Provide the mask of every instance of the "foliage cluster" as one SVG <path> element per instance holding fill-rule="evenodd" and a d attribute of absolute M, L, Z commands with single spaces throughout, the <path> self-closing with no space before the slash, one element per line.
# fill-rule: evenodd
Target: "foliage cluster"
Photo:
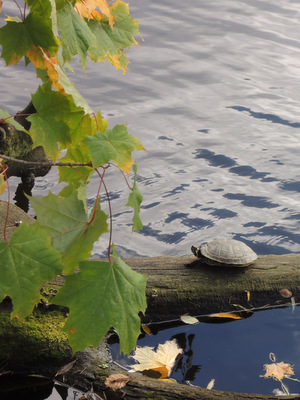
<path fill-rule="evenodd" d="M 147 278 L 135 272 L 118 257 L 110 240 L 108 247 L 108 261 L 89 261 L 93 245 L 103 233 L 112 229 L 111 212 L 109 216 L 100 208 L 100 194 L 102 190 L 109 196 L 104 176 L 109 167 L 121 171 L 128 184 L 128 173 L 133 169 L 133 180 L 127 205 L 133 208 L 133 230 L 139 230 L 142 226 L 139 213 L 142 196 L 136 184 L 137 168 L 132 158 L 132 152 L 144 149 L 139 140 L 128 133 L 126 125 L 118 125 L 110 130 L 100 111 L 94 112 L 69 79 L 72 69 L 69 63 L 77 55 L 84 70 L 88 56 L 95 62 L 109 60 L 113 66 L 125 72 L 128 60 L 124 50 L 138 43 L 133 36 L 139 34 L 138 22 L 130 16 L 128 5 L 120 0 L 25 0 L 23 8 L 15 1 L 21 16 L 6 17 L 6 25 L 0 29 L 0 43 L 2 47 L 2 57 L 8 65 L 16 64 L 24 57 L 26 65 L 32 62 L 42 83 L 31 97 L 36 113 L 28 117 L 31 124 L 29 132 L 35 146 L 43 146 L 50 164 L 55 165 L 59 159 L 59 180 L 66 183 L 59 195 L 49 194 L 44 197 L 31 197 L 30 202 L 37 216 L 37 222 L 30 226 L 25 222 L 20 225 L 10 241 L 0 242 L 0 301 L 8 295 L 13 301 L 12 317 L 26 318 L 39 301 L 41 287 L 59 274 L 64 276 L 65 284 L 53 301 L 57 304 L 67 306 L 70 311 L 64 328 L 69 336 L 70 343 L 74 351 L 80 350 L 90 345 L 96 345 L 112 326 L 116 329 L 120 338 L 121 350 L 128 353 L 134 348 L 140 329 L 139 312 L 144 312 L 146 307 L 145 290 Z M 99 183 L 93 208 L 89 214 L 86 199 L 86 187 L 94 173 L 98 175 Z M 25 130 L 4 110 L 0 110 L 0 118 L 15 125 L 20 130 Z M 4 155 L 2 155 L 2 168 L 0 176 L 0 195 L 6 186 Z"/>

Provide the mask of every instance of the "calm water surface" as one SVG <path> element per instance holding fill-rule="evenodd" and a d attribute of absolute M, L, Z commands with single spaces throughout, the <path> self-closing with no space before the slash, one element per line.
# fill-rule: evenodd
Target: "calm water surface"
<path fill-rule="evenodd" d="M 299 252 L 300 186 L 299 152 L 300 116 L 300 40 L 299 33 L 300 3 L 292 0 L 279 0 L 275 3 L 261 0 L 185 1 L 131 0 L 130 5 L 131 15 L 140 21 L 140 29 L 143 39 L 140 44 L 127 52 L 131 62 L 125 77 L 108 63 L 100 64 L 88 63 L 85 76 L 78 72 L 74 82 L 94 109 L 101 109 L 110 126 L 127 123 L 129 132 L 141 140 L 147 151 L 133 154 L 138 163 L 138 183 L 145 199 L 141 212 L 144 229 L 132 236 L 130 223 L 132 214 L 128 208 L 121 208 L 126 204 L 128 194 L 122 177 L 112 170 L 107 175 L 107 184 L 113 200 L 114 224 L 113 240 L 121 257 L 189 254 L 191 245 L 219 237 L 242 239 L 259 254 Z M 0 79 L 2 91 L 1 107 L 13 113 L 26 105 L 31 92 L 35 91 L 37 84 L 32 68 L 10 67 L 3 70 L 4 63 L 1 59 Z M 42 196 L 49 190 L 59 193 L 54 169 L 46 178 L 37 179 L 34 194 Z M 108 236 L 96 243 L 95 254 L 105 255 Z M 96 177 L 91 183 L 88 193 L 90 207 L 99 183 Z M 4 2 L 4 7 L 13 9 L 13 2 Z M 16 178 L 11 184 L 14 188 L 18 182 Z"/>
<path fill-rule="evenodd" d="M 247 319 L 224 323 L 201 323 L 197 325 L 186 325 L 159 331 L 156 335 L 146 336 L 137 343 L 141 346 L 155 347 L 170 340 L 176 339 L 178 346 L 184 350 L 176 363 L 170 376 L 181 383 L 190 383 L 197 386 L 206 387 L 211 380 L 215 379 L 214 389 L 219 390 L 250 393 L 272 394 L 274 389 L 282 389 L 280 383 L 271 378 L 267 379 L 260 377 L 265 374 L 264 365 L 273 363 L 269 358 L 269 353 L 274 353 L 276 357 L 276 362 L 283 362 L 292 364 L 295 375 L 292 377 L 300 380 L 300 366 L 299 327 L 300 310 L 298 306 L 293 312 L 291 307 L 256 312 Z M 128 368 L 135 363 L 133 359 L 119 354 L 119 345 L 114 343 L 111 347 L 113 357 L 118 363 Z M 300 393 L 300 382 L 283 379 L 283 383 L 288 387 L 290 393 Z"/>

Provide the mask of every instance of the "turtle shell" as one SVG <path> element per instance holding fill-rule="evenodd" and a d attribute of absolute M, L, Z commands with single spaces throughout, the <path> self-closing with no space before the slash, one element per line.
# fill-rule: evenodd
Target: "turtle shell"
<path fill-rule="evenodd" d="M 244 243 L 236 240 L 229 240 L 226 239 L 222 240 L 218 240 L 204 244 L 200 246 L 196 255 L 201 258 L 204 263 L 211 265 L 237 266 L 241 266 L 245 267 L 253 263 L 257 258 L 256 253 L 248 246 Z"/>

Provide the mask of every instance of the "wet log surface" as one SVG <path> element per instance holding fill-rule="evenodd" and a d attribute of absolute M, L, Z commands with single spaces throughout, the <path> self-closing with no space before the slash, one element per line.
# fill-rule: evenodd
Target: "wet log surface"
<path fill-rule="evenodd" d="M 135 270 L 148 276 L 147 291 L 148 308 L 146 314 L 146 320 L 152 321 L 173 319 L 185 313 L 193 315 L 200 315 L 213 312 L 236 310 L 236 303 L 245 307 L 262 307 L 268 305 L 274 305 L 285 301 L 278 291 L 284 288 L 291 290 L 296 301 L 300 299 L 300 255 L 261 255 L 254 264 L 246 268 L 238 267 L 219 267 L 209 266 L 199 263 L 195 257 L 173 257 L 135 258 L 124 260 Z"/>

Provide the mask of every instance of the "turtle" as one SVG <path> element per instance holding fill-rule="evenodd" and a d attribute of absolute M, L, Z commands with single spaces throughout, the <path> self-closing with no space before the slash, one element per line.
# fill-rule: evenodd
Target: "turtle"
<path fill-rule="evenodd" d="M 257 258 L 257 254 L 248 246 L 244 243 L 240 241 L 231 239 L 223 239 L 219 240 L 216 240 L 202 245 L 198 248 L 194 246 L 191 247 L 193 254 L 201 260 L 201 262 L 205 264 L 217 266 L 234 267 L 246 267 L 253 263 Z"/>

